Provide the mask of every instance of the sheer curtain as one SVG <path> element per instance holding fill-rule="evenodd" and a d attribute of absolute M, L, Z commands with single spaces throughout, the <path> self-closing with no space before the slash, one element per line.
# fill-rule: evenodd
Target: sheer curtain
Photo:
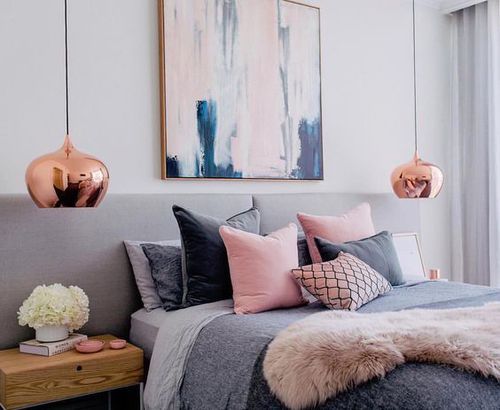
<path fill-rule="evenodd" d="M 471 7 L 455 12 L 453 16 L 453 135 L 451 148 L 452 166 L 452 279 L 472 283 L 500 287 L 500 0 L 490 0 Z"/>

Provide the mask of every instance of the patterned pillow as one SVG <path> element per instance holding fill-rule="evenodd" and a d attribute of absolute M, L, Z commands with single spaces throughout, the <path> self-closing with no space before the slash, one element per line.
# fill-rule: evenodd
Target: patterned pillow
<path fill-rule="evenodd" d="M 181 244 L 180 240 L 172 240 L 153 242 L 149 241 L 132 241 L 126 240 L 124 242 L 126 249 L 133 271 L 135 279 L 144 307 L 148 312 L 158 308 L 162 307 L 162 301 L 158 294 L 152 275 L 149 261 L 144 252 L 141 245 L 145 243 L 149 243 L 166 246 L 175 246 L 180 248 Z"/>
<path fill-rule="evenodd" d="M 149 261 L 151 274 L 156 290 L 158 296 L 162 303 L 162 307 L 167 311 L 175 310 L 183 307 L 183 286 L 182 263 L 181 248 L 178 246 L 167 246 L 151 243 L 146 243 L 141 245 L 143 251 Z"/>
<path fill-rule="evenodd" d="M 340 252 L 339 256 L 334 260 L 311 265 L 292 270 L 293 274 L 303 287 L 330 309 L 337 309 L 356 310 L 380 295 L 384 294 L 392 289 L 390 283 L 380 274 L 368 265 L 351 254 Z"/>

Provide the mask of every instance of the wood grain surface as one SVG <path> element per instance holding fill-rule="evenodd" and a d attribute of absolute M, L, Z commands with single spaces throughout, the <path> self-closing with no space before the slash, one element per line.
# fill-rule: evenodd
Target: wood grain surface
<path fill-rule="evenodd" d="M 61 400 L 82 395 L 95 393 L 132 385 L 142 382 L 144 374 L 143 365 L 143 350 L 129 344 L 122 350 L 111 350 L 106 342 L 105 348 L 101 352 L 90 354 L 79 353 L 74 350 L 50 357 L 32 355 L 20 353 L 18 348 L 0 351 L 0 403 L 9 410 L 47 402 Z M 105 335 L 90 338 L 108 341 L 114 339 L 113 335 Z"/>

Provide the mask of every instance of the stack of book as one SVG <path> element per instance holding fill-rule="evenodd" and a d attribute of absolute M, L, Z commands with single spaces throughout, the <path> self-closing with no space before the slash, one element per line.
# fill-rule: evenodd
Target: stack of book
<path fill-rule="evenodd" d="M 74 349 L 75 344 L 79 343 L 88 339 L 86 335 L 81 334 L 73 333 L 67 339 L 60 341 L 56 342 L 44 343 L 36 341 L 35 339 L 19 343 L 19 349 L 21 353 L 33 354 L 38 355 L 47 356 L 51 356 L 59 354 Z"/>

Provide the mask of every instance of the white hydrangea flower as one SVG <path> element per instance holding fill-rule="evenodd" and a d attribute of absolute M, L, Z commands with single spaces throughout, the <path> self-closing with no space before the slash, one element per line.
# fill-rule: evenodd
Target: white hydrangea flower
<path fill-rule="evenodd" d="M 46 325 L 66 326 L 70 332 L 79 329 L 88 322 L 89 316 L 89 299 L 81 288 L 74 286 L 66 287 L 60 284 L 54 284 L 49 286 L 43 285 L 36 287 L 28 298 L 19 309 L 18 316 L 19 324 L 23 326 L 27 325 L 32 328 L 37 329 Z"/>

